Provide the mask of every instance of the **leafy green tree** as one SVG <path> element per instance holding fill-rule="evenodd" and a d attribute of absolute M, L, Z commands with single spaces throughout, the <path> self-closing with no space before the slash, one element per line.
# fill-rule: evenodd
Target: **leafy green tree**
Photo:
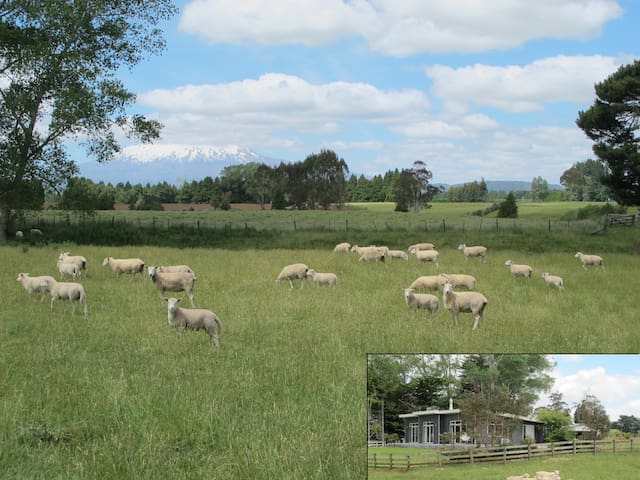
<path fill-rule="evenodd" d="M 608 432 L 610 428 L 610 421 L 605 409 L 597 397 L 588 393 L 578 405 L 574 413 L 574 421 L 577 423 L 582 423 L 589 427 L 592 431 L 591 435 L 597 438 L 603 438 Z"/>
<path fill-rule="evenodd" d="M 312 154 L 307 157 L 302 164 L 307 191 L 308 201 L 310 208 L 314 209 L 316 205 L 320 205 L 325 210 L 329 208 L 332 203 L 343 204 L 346 192 L 346 176 L 348 169 L 346 162 L 342 159 L 338 157 L 336 153 L 330 150 L 323 150 L 318 154 Z"/>
<path fill-rule="evenodd" d="M 610 425 L 612 428 L 617 429 L 623 432 L 633 434 L 631 435 L 636 436 L 640 430 L 640 419 L 639 419 L 633 415 L 620 415 L 618 419 Z"/>
<path fill-rule="evenodd" d="M 269 201 L 269 197 L 272 186 L 272 182 L 273 170 L 267 164 L 260 164 L 255 171 L 252 179 L 247 188 L 247 192 L 259 203 L 261 209 L 265 209 L 265 204 Z"/>
<path fill-rule="evenodd" d="M 609 190 L 602 182 L 603 177 L 607 174 L 606 168 L 601 162 L 591 159 L 589 159 L 584 162 L 577 162 L 568 169 L 564 171 L 560 178 L 561 183 L 569 194 L 571 200 L 584 201 L 607 201 L 611 195 Z"/>
<path fill-rule="evenodd" d="M 554 410 L 545 408 L 540 408 L 537 413 L 537 418 L 544 423 L 544 442 L 556 442 L 569 441 L 575 439 L 576 435 L 572 429 L 568 428 L 571 423 L 571 419 L 570 415 L 558 410 Z"/>
<path fill-rule="evenodd" d="M 507 196 L 504 201 L 500 203 L 499 209 L 497 213 L 497 217 L 502 218 L 518 218 L 518 209 L 515 198 L 513 192 L 509 192 Z"/>
<path fill-rule="evenodd" d="M 563 396 L 561 392 L 555 391 L 549 394 L 550 404 L 546 407 L 547 409 L 560 412 L 566 415 L 570 415 L 570 409 L 567 403 L 563 400 Z"/>
<path fill-rule="evenodd" d="M 413 191 L 415 191 L 415 185 L 416 181 L 410 170 L 403 169 L 399 175 L 394 186 L 393 192 L 394 202 L 396 203 L 395 207 L 395 211 L 404 212 L 408 212 L 413 198 Z"/>
<path fill-rule="evenodd" d="M 69 180 L 65 189 L 62 193 L 59 206 L 62 210 L 66 210 L 78 212 L 87 213 L 94 211 L 97 207 L 97 195 L 92 181 L 88 179 L 74 177 Z"/>
<path fill-rule="evenodd" d="M 622 205 L 640 205 L 640 136 L 637 131 L 640 127 L 640 110 L 638 106 L 640 99 L 640 61 L 637 60 L 631 64 L 622 66 L 605 80 L 595 85 L 596 100 L 588 110 L 579 112 L 577 124 L 594 143 L 593 148 L 594 153 L 607 169 L 606 173 L 602 178 L 602 183 L 610 189 L 614 199 Z"/>
<path fill-rule="evenodd" d="M 400 172 L 393 189 L 393 200 L 396 204 L 395 210 L 406 212 L 411 208 L 416 212 L 423 208 L 429 208 L 429 203 L 440 190 L 440 188 L 430 184 L 429 182 L 432 177 L 432 172 L 427 169 L 425 163 L 421 161 L 416 161 L 410 170 L 403 170 Z"/>
<path fill-rule="evenodd" d="M 476 181 L 457 186 L 450 187 L 447 191 L 447 200 L 451 202 L 482 202 L 486 201 L 488 192 L 486 184 L 483 177 L 480 182 Z"/>
<path fill-rule="evenodd" d="M 109 2 L 90 0 L 72 2 L 67 0 L 13 0 L 0 2 L 0 242 L 6 240 L 6 225 L 12 209 L 25 208 L 25 197 L 14 194 L 37 182 L 49 189 L 57 189 L 77 172 L 77 167 L 67 154 L 65 141 L 81 136 L 90 156 L 100 161 L 110 160 L 118 148 L 114 127 L 124 128 L 129 136 L 148 142 L 158 137 L 161 125 L 140 115 L 127 115 L 127 107 L 135 102 L 135 96 L 115 77 L 122 68 L 131 68 L 148 55 L 160 53 L 165 46 L 158 24 L 172 16 L 178 11 L 170 0 L 114 0 Z"/>
<path fill-rule="evenodd" d="M 531 197 L 533 201 L 537 201 L 544 202 L 549 194 L 548 182 L 540 176 L 533 178 L 531 185 Z"/>

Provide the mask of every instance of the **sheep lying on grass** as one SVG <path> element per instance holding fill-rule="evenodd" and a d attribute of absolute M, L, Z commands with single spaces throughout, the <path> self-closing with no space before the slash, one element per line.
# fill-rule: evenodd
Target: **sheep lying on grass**
<path fill-rule="evenodd" d="M 72 305 L 72 313 L 75 314 L 75 301 L 79 301 L 83 303 L 85 317 L 87 314 L 87 301 L 85 291 L 81 284 L 73 282 L 54 282 L 50 289 L 51 297 L 51 311 L 53 311 L 53 307 L 56 300 L 59 298 L 63 301 L 63 312 L 66 312 L 66 300 L 70 300 Z"/>
<path fill-rule="evenodd" d="M 432 275 L 430 276 L 420 276 L 411 284 L 409 288 L 415 291 L 418 290 L 437 290 L 441 289 L 448 279 L 440 275 Z"/>
<path fill-rule="evenodd" d="M 66 263 L 60 260 L 58 260 L 56 265 L 60 274 L 60 280 L 66 275 L 70 275 L 75 279 L 80 273 L 80 269 L 78 265 L 74 263 Z"/>
<path fill-rule="evenodd" d="M 408 256 L 407 253 L 401 250 L 390 250 L 386 253 L 389 258 L 396 259 L 408 260 Z"/>
<path fill-rule="evenodd" d="M 385 254 L 381 251 L 377 249 L 365 251 L 359 258 L 359 262 L 385 262 Z"/>
<path fill-rule="evenodd" d="M 77 265 L 77 269 L 79 276 L 84 271 L 85 277 L 87 273 L 87 259 L 83 256 L 71 256 L 69 252 L 61 252 L 58 257 L 58 261 L 64 263 L 69 263 Z"/>
<path fill-rule="evenodd" d="M 477 328 L 481 319 L 482 319 L 484 310 L 488 302 L 485 296 L 477 292 L 454 292 L 452 283 L 446 282 L 443 288 L 443 302 L 446 309 L 451 311 L 454 322 L 457 323 L 457 316 L 459 312 L 473 313 L 475 320 L 473 330 Z"/>
<path fill-rule="evenodd" d="M 547 285 L 555 286 L 557 288 L 561 291 L 565 290 L 564 289 L 564 283 L 562 278 L 558 276 L 552 275 L 547 272 L 543 272 L 542 276 L 544 280 Z"/>
<path fill-rule="evenodd" d="M 41 292 L 41 302 L 43 301 L 46 293 L 50 291 L 52 285 L 56 282 L 54 278 L 50 276 L 42 276 L 30 277 L 30 273 L 22 273 L 22 272 L 18 274 L 17 281 L 20 282 L 30 296 L 34 292 Z"/>
<path fill-rule="evenodd" d="M 135 275 L 137 273 L 142 273 L 144 269 L 144 261 L 138 258 L 117 259 L 112 257 L 106 257 L 102 263 L 103 267 L 109 265 L 113 271 L 119 276 L 124 273 Z"/>
<path fill-rule="evenodd" d="M 524 473 L 524 474 L 514 476 L 510 476 L 505 480 L 521 480 L 530 478 L 529 474 L 528 473 Z"/>
<path fill-rule="evenodd" d="M 351 247 L 350 243 L 346 242 L 344 242 L 337 244 L 334 248 L 333 253 L 345 253 L 343 252 L 349 253 Z"/>
<path fill-rule="evenodd" d="M 442 286 L 447 281 L 455 287 L 453 288 L 464 287 L 469 290 L 475 290 L 476 280 L 472 275 L 464 274 L 440 274 L 441 277 L 443 277 Z"/>
<path fill-rule="evenodd" d="M 484 264 L 487 250 L 487 248 L 483 246 L 473 246 L 467 247 L 465 243 L 458 245 L 458 250 L 462 251 L 465 257 L 465 260 L 468 260 L 469 257 L 479 257 Z"/>
<path fill-rule="evenodd" d="M 560 475 L 558 470 L 551 472 L 544 471 L 540 471 L 536 472 L 536 475 L 535 480 L 560 480 Z"/>
<path fill-rule="evenodd" d="M 577 252 L 574 257 L 579 259 L 584 269 L 588 270 L 586 266 L 589 265 L 599 266 L 603 269 L 605 269 L 604 264 L 603 258 L 597 255 L 587 255 L 580 252 Z"/>
<path fill-rule="evenodd" d="M 530 279 L 533 269 L 531 266 L 524 264 L 520 265 L 518 264 L 514 264 L 510 259 L 505 262 L 505 266 L 509 266 L 511 272 L 513 276 L 522 276 Z"/>
<path fill-rule="evenodd" d="M 29 232 L 31 236 L 38 237 L 39 237 L 43 236 L 43 232 L 39 229 L 35 228 L 31 228 Z"/>
<path fill-rule="evenodd" d="M 308 266 L 302 263 L 298 263 L 294 264 L 291 264 L 284 267 L 279 274 L 276 279 L 276 283 L 280 283 L 281 281 L 288 280 L 292 289 L 294 288 L 293 281 L 295 279 L 300 279 L 301 283 L 301 288 L 303 288 L 304 280 L 306 277 L 309 270 Z"/>
<path fill-rule="evenodd" d="M 161 302 L 163 302 L 165 291 L 176 292 L 184 291 L 190 299 L 191 306 L 195 307 L 193 296 L 193 289 L 196 278 L 193 273 L 185 272 L 158 272 L 157 267 L 151 266 L 148 270 L 149 275 L 155 287 L 160 293 Z"/>
<path fill-rule="evenodd" d="M 423 309 L 433 313 L 437 312 L 439 306 L 439 302 L 437 297 L 431 294 L 421 293 L 416 293 L 410 288 L 405 288 L 403 291 L 406 304 L 410 308 L 415 310 L 419 309 Z"/>
<path fill-rule="evenodd" d="M 324 285 L 332 286 L 336 286 L 338 282 L 337 276 L 333 273 L 318 273 L 313 269 L 309 269 L 306 274 L 307 277 L 311 277 L 314 282 L 317 286 Z"/>
<path fill-rule="evenodd" d="M 186 309 L 179 306 L 181 299 L 175 298 L 162 298 L 168 304 L 168 322 L 171 326 L 182 329 L 201 330 L 205 330 L 208 334 L 212 342 L 215 346 L 219 346 L 219 339 L 222 329 L 222 323 L 220 319 L 214 312 L 204 309 Z"/>

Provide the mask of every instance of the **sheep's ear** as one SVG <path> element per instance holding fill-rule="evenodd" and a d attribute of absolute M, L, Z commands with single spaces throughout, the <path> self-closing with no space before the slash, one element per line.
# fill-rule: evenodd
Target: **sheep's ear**
<path fill-rule="evenodd" d="M 181 302 L 181 298 L 178 298 L 177 301 L 177 303 L 180 303 Z"/>
<path fill-rule="evenodd" d="M 167 303 L 168 303 L 168 298 L 167 297 L 163 297 L 163 301 Z"/>

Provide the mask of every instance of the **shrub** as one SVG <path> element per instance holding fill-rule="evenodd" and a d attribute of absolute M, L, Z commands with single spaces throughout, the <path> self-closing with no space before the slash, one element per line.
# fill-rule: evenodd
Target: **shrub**
<path fill-rule="evenodd" d="M 505 200 L 500 204 L 497 215 L 500 218 L 518 218 L 518 209 L 515 198 L 513 192 L 509 192 Z"/>

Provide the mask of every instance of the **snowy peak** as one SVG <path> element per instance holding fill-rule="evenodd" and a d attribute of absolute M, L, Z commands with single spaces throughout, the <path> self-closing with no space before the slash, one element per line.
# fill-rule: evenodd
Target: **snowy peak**
<path fill-rule="evenodd" d="M 222 147 L 210 145 L 159 144 L 161 145 L 149 144 L 142 144 L 125 147 L 115 159 L 123 159 L 134 162 L 141 163 L 160 161 L 176 161 L 181 162 L 206 161 L 216 161 L 232 157 L 240 161 L 255 161 L 261 156 L 250 150 L 241 148 L 236 145 L 230 145 Z"/>

